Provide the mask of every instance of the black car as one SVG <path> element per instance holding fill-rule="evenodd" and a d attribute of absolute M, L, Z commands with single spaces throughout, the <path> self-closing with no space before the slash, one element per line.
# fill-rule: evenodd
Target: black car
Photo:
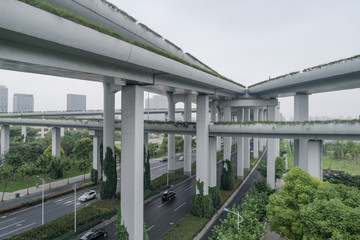
<path fill-rule="evenodd" d="M 80 239 L 81 240 L 91 240 L 102 239 L 106 237 L 107 236 L 107 232 L 103 229 L 93 229 L 89 231 L 84 234 Z"/>
<path fill-rule="evenodd" d="M 176 193 L 173 191 L 165 191 L 162 196 L 162 200 L 165 201 L 172 200 L 170 199 L 175 198 Z"/>
<path fill-rule="evenodd" d="M 165 157 L 161 159 L 160 162 L 167 162 L 169 160 Z"/>

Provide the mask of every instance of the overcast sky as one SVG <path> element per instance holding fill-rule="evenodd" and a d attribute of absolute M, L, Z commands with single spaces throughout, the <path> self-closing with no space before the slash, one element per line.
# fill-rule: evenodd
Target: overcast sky
<path fill-rule="evenodd" d="M 277 0 L 249 0 L 245 1 L 235 0 L 184 0 L 180 1 L 168 0 L 108 0 L 123 10 L 177 45 L 185 51 L 190 53 L 223 75 L 246 86 L 274 77 L 309 67 L 360 54 L 360 1 L 356 0 L 337 1 L 327 0 L 307 0 L 299 1 Z M 14 93 L 23 93 L 34 94 L 36 111 L 51 110 L 66 110 L 66 93 L 87 94 L 87 109 L 103 109 L 102 85 L 99 83 L 0 70 L 0 85 L 6 85 L 9 90 L 9 111 L 12 111 L 12 99 Z M 360 114 L 360 89 L 310 95 L 310 116 L 348 117 L 357 118 Z M 281 105 L 281 111 L 288 120 L 293 117 L 293 97 L 280 99 Z M 117 93 L 116 108 L 120 108 L 120 98 Z"/>

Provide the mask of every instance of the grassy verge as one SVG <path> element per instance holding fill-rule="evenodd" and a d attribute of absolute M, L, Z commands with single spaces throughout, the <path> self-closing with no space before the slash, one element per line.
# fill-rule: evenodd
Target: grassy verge
<path fill-rule="evenodd" d="M 206 218 L 196 217 L 190 214 L 187 214 L 177 223 L 168 231 L 162 236 L 162 239 L 165 240 L 182 239 L 180 240 L 187 239 L 193 239 L 202 229 L 207 223 L 210 219 Z"/>
<path fill-rule="evenodd" d="M 323 169 L 327 169 L 329 168 L 332 170 L 344 171 L 350 174 L 355 174 L 360 175 L 360 160 L 354 161 L 356 160 L 339 160 L 334 158 L 330 156 L 325 155 L 324 157 L 323 155 Z"/>
<path fill-rule="evenodd" d="M 12 192 L 20 190 L 25 189 L 27 188 L 27 184 L 25 179 L 18 174 L 16 176 L 16 181 L 12 181 L 8 183 L 6 190 L 6 192 Z M 83 175 L 83 172 L 81 172 L 75 167 L 74 167 L 70 170 L 69 175 L 69 177 L 73 177 Z M 41 185 L 41 181 L 35 177 L 39 174 L 35 174 L 37 175 L 33 175 L 33 176 L 29 182 L 29 187 L 33 187 L 35 186 L 37 182 Z M 69 178 L 67 172 L 64 172 L 63 178 L 61 178 L 53 180 L 51 182 Z M 4 182 L 0 183 L 0 187 L 1 191 L 2 191 L 4 187 Z M 44 179 L 46 182 L 47 180 L 46 184 L 48 184 L 48 179 Z M 90 171 L 86 172 L 89 173 Z"/>

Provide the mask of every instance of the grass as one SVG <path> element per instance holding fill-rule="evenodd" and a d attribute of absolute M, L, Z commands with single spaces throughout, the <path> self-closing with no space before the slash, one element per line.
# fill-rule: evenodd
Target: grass
<path fill-rule="evenodd" d="M 338 160 L 331 156 L 326 155 L 324 156 L 323 157 L 323 169 L 327 169 L 329 168 L 333 170 L 344 171 L 350 174 L 355 174 L 360 175 L 360 160 Z"/>
<path fill-rule="evenodd" d="M 177 223 L 168 231 L 162 236 L 162 240 L 167 240 L 178 239 L 185 240 L 189 239 L 190 240 L 194 238 L 202 229 L 207 223 L 210 220 L 207 218 L 203 218 L 194 216 L 190 214 L 187 214 Z"/>
<path fill-rule="evenodd" d="M 18 174 L 16 176 L 16 181 L 12 181 L 8 183 L 6 190 L 6 192 L 12 192 L 20 190 L 25 189 L 27 188 L 27 184 L 25 179 Z M 83 173 L 79 171 L 76 167 L 72 167 L 69 173 L 69 177 L 73 177 L 81 175 L 83 175 Z M 31 176 L 29 183 L 29 187 L 34 187 L 38 181 L 40 186 L 41 185 L 41 181 L 35 177 L 39 174 L 37 174 L 32 177 Z M 52 180 L 53 181 L 51 182 L 69 178 L 67 176 L 67 172 L 64 171 L 63 178 Z M 2 192 L 4 187 L 4 183 L 2 181 L 0 184 L 0 191 Z M 47 184 L 48 182 L 48 178 L 44 178 Z M 89 173 L 90 171 L 86 172 Z"/>

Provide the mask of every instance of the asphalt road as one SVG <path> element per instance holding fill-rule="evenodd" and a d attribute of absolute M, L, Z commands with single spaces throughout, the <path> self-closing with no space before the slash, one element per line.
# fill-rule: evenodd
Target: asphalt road
<path fill-rule="evenodd" d="M 36 206 L 24 209 L 14 213 L 6 214 L 0 217 L 0 239 L 4 239 L 9 237 L 26 231 L 34 227 L 41 225 L 41 220 L 42 204 Z M 53 220 L 62 216 L 74 212 L 74 194 L 69 194 L 44 203 L 44 219 L 45 223 Z M 150 164 L 151 172 L 151 178 L 153 179 L 161 175 L 167 171 L 167 162 L 161 162 L 158 160 L 151 160 Z M 9 206 L 41 197 L 41 194 L 34 194 L 26 197 L 6 202 L 1 204 L 1 208 L 6 207 L 5 204 Z M 49 193 L 60 191 L 66 189 L 71 188 L 73 184 L 58 188 L 49 190 Z M 183 161 L 178 161 L 178 157 L 177 158 L 176 167 L 180 169 L 183 165 Z M 89 203 L 83 203 L 77 202 L 77 210 Z M 81 196 L 86 190 L 77 191 L 77 198 Z M 118 171 L 118 192 L 120 189 L 120 174 Z M 99 186 L 92 188 L 99 194 Z M 195 154 L 192 158 L 192 161 L 195 161 Z"/>

